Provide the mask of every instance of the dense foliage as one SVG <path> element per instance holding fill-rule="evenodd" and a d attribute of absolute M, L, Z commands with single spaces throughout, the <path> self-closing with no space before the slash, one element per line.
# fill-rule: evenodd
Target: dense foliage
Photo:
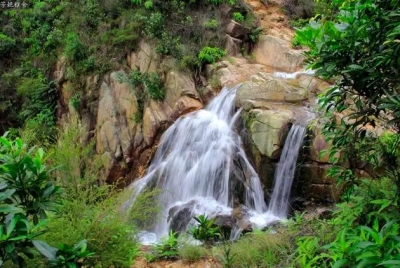
<path fill-rule="evenodd" d="M 0 33 L 0 121 L 0 134 L 12 127 L 19 127 L 29 124 L 37 128 L 42 127 L 44 131 L 53 131 L 57 116 L 62 111 L 59 100 L 60 86 L 63 82 L 68 81 L 67 90 L 71 104 L 81 113 L 88 112 L 88 101 L 85 97 L 85 78 L 89 75 L 100 74 L 123 67 L 127 54 L 134 50 L 139 39 L 149 39 L 155 43 L 157 52 L 162 56 L 171 56 L 177 59 L 183 68 L 199 69 L 203 63 L 213 62 L 224 55 L 223 49 L 224 27 L 233 14 L 249 28 L 255 28 L 253 18 L 241 1 L 187 1 L 183 0 L 163 1 L 136 1 L 132 0 L 114 1 L 100 1 L 86 0 L 82 2 L 45 0 L 36 1 L 24 8 L 5 8 L 0 19 L 1 28 Z M 233 5 L 232 13 L 223 15 L 220 5 Z M 54 73 L 57 64 L 66 72 L 62 77 Z M 201 49 L 210 47 L 216 50 L 204 54 Z M 163 97 L 157 93 L 156 100 Z"/>
<path fill-rule="evenodd" d="M 399 224 L 400 208 L 398 204 L 400 193 L 400 168 L 398 158 L 400 154 L 399 137 L 399 126 L 400 54 L 400 6 L 398 1 L 382 0 L 367 0 L 349 1 L 333 1 L 332 11 L 338 9 L 335 14 L 320 15 L 307 26 L 297 32 L 296 40 L 310 49 L 306 53 L 309 67 L 316 70 L 318 76 L 335 81 L 334 85 L 319 96 L 321 107 L 323 132 L 332 147 L 329 152 L 330 160 L 336 165 L 329 171 L 328 176 L 336 178 L 344 190 L 343 203 L 337 205 L 337 210 L 333 219 L 326 224 L 337 235 L 328 239 L 316 235 L 300 239 L 298 243 L 298 252 L 302 267 L 395 267 L 400 265 L 399 236 Z M 369 176 L 364 179 L 360 178 L 359 171 L 363 167 Z"/>

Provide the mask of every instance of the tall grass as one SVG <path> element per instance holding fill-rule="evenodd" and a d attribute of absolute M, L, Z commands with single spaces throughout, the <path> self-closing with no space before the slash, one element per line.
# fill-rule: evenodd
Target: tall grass
<path fill-rule="evenodd" d="M 56 214 L 50 216 L 49 231 L 40 238 L 53 246 L 63 243 L 72 245 L 85 238 L 88 243 L 88 250 L 94 252 L 95 256 L 89 259 L 91 265 L 98 267 L 129 267 L 138 253 L 139 245 L 134 237 L 135 229 L 127 214 L 118 210 L 122 204 L 124 195 L 120 193 L 113 187 L 104 183 L 105 179 L 101 171 L 102 164 L 98 157 L 93 154 L 93 144 L 86 141 L 87 134 L 78 120 L 71 119 L 64 129 L 60 132 L 57 145 L 54 146 L 51 161 L 53 166 L 57 167 L 57 182 L 64 190 L 62 196 L 62 202 Z M 33 267 L 37 267 L 44 264 L 35 263 Z"/>
<path fill-rule="evenodd" d="M 289 266 L 289 256 L 294 250 L 294 246 L 291 242 L 290 236 L 283 233 L 276 233 L 254 232 L 253 233 L 249 233 L 239 240 L 229 245 L 229 254 L 233 259 L 233 263 L 230 267 L 257 267 L 257 268 L 285 267 Z M 219 259 L 224 263 L 224 259 L 227 245 L 214 248 L 214 256 Z"/>

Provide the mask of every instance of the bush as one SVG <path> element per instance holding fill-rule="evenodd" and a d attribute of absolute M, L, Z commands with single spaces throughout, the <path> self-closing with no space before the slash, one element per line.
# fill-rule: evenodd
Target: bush
<path fill-rule="evenodd" d="M 47 218 L 46 211 L 54 211 L 58 200 L 57 196 L 59 189 L 49 177 L 48 171 L 44 162 L 45 161 L 43 149 L 34 150 L 34 148 L 29 149 L 20 138 L 10 142 L 5 135 L 0 138 L 0 251 L 0 267 L 10 260 L 20 267 L 26 267 L 24 256 L 31 259 L 35 256 L 38 241 L 33 239 L 44 233 L 43 229 L 47 223 Z"/>
<path fill-rule="evenodd" d="M 233 14 L 233 18 L 236 22 L 240 22 L 239 23 L 244 21 L 244 16 L 239 12 L 234 12 Z"/>
<path fill-rule="evenodd" d="M 163 237 L 159 243 L 154 247 L 154 251 L 152 255 L 147 256 L 149 261 L 152 261 L 160 259 L 166 259 L 168 260 L 175 259 L 179 256 L 178 249 L 179 244 L 178 241 L 178 234 L 173 232 L 174 231 L 170 231 L 170 232 L 167 236 Z"/>
<path fill-rule="evenodd" d="M 211 19 L 211 20 L 205 22 L 203 25 L 206 29 L 215 29 L 219 26 L 219 22 L 215 19 Z"/>
<path fill-rule="evenodd" d="M 226 52 L 223 50 L 217 47 L 210 47 L 206 46 L 208 47 L 203 47 L 200 51 L 198 55 L 198 59 L 203 63 L 213 63 L 220 59 L 221 58 L 226 55 Z"/>
<path fill-rule="evenodd" d="M 204 242 L 206 243 L 210 243 L 215 241 L 215 240 L 221 236 L 221 232 L 220 227 L 215 224 L 215 219 L 208 219 L 208 217 L 204 215 L 199 215 L 198 217 L 194 217 L 197 223 L 198 224 L 189 231 L 189 232 L 194 238 Z"/>
<path fill-rule="evenodd" d="M 0 32 L 0 56 L 4 57 L 5 56 L 10 53 L 13 48 L 14 48 L 16 44 L 16 40 Z"/>
<path fill-rule="evenodd" d="M 66 45 L 64 50 L 64 54 L 68 60 L 72 62 L 77 61 L 84 60 L 86 56 L 86 53 L 85 48 L 79 39 L 78 35 L 75 33 L 68 33 L 65 41 Z"/>

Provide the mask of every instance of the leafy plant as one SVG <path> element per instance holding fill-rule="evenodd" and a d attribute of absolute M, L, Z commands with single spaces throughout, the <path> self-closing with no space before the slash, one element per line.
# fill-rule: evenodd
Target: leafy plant
<path fill-rule="evenodd" d="M 226 52 L 220 48 L 216 47 L 210 47 L 206 46 L 201 49 L 198 55 L 198 59 L 203 63 L 213 63 L 215 62 L 226 55 Z"/>
<path fill-rule="evenodd" d="M 244 21 L 244 16 L 239 12 L 234 12 L 232 16 L 233 16 L 233 18 L 236 22 L 240 22 L 239 23 Z"/>
<path fill-rule="evenodd" d="M 55 186 L 48 176 L 48 171 L 44 163 L 44 153 L 43 149 L 27 148 L 27 145 L 18 138 L 12 142 L 6 138 L 7 133 L 0 138 L 0 250 L 0 266 L 11 259 L 13 263 L 24 268 L 26 264 L 22 254 L 29 258 L 33 258 L 36 252 L 34 238 L 44 233 L 43 229 L 47 224 L 47 219 L 46 211 L 54 211 L 57 204 L 57 195 L 59 191 L 59 187 Z"/>
<path fill-rule="evenodd" d="M 295 38 L 302 44 L 310 48 L 306 55 L 311 68 L 316 70 L 316 74 L 327 79 L 336 78 L 336 86 L 324 92 L 320 102 L 325 110 L 333 109 L 338 112 L 349 111 L 347 128 L 357 129 L 368 124 L 375 127 L 377 118 L 393 124 L 398 129 L 396 125 L 398 121 L 397 116 L 390 120 L 386 113 L 392 113 L 396 115 L 396 105 L 392 106 L 388 103 L 396 104 L 396 99 L 390 96 L 398 96 L 399 81 L 397 73 L 400 66 L 397 60 L 400 50 L 400 44 L 396 41 L 400 34 L 397 23 L 391 18 L 398 17 L 399 7 L 395 1 L 362 0 L 358 1 L 337 1 L 340 5 L 339 11 L 332 21 L 323 19 L 311 21 L 310 25 L 298 31 Z M 350 55 L 345 54 L 352 50 Z"/>
<path fill-rule="evenodd" d="M 301 268 L 318 267 L 322 267 L 320 261 L 323 257 L 318 255 L 317 253 L 319 253 L 320 249 L 319 238 L 314 236 L 303 236 L 299 238 L 298 238 L 296 242 L 297 247 L 296 252 L 296 262 Z"/>
<path fill-rule="evenodd" d="M 84 267 L 86 260 L 86 258 L 90 257 L 94 255 L 94 253 L 87 250 L 87 240 L 83 240 L 73 246 L 65 244 L 60 244 L 57 251 L 53 258 L 50 259 L 49 263 L 51 267 L 60 267 L 73 268 Z"/>
<path fill-rule="evenodd" d="M 86 57 L 86 53 L 85 48 L 79 39 L 78 35 L 75 33 L 68 33 L 66 39 L 66 44 L 65 48 L 64 53 L 68 60 L 73 61 L 78 61 L 82 60 Z"/>
<path fill-rule="evenodd" d="M 16 44 L 16 40 L 0 32 L 0 55 L 3 56 L 4 56 L 9 53 L 13 49 Z"/>
<path fill-rule="evenodd" d="M 223 254 L 221 260 L 221 262 L 224 268 L 230 268 L 234 267 L 233 265 L 235 261 L 236 254 L 233 254 L 232 255 L 230 246 L 225 243 L 224 242 L 223 250 Z"/>
<path fill-rule="evenodd" d="M 400 236 L 398 236 L 399 230 L 398 224 L 394 221 L 387 222 L 383 227 L 379 228 L 379 222 L 376 218 L 372 228 L 365 226 L 360 226 L 354 229 L 350 229 L 346 228 L 340 231 L 335 241 L 324 248 L 329 250 L 325 257 L 329 258 L 332 260 L 334 267 L 345 267 L 350 264 L 359 267 L 374 267 L 378 266 L 387 267 L 392 267 L 400 265 Z"/>
<path fill-rule="evenodd" d="M 197 225 L 192 228 L 189 232 L 194 238 L 204 242 L 207 243 L 213 242 L 213 241 L 221 236 L 220 231 L 220 227 L 215 224 L 215 219 L 210 219 L 205 215 L 200 215 L 197 217 L 193 217 L 197 223 Z"/>
<path fill-rule="evenodd" d="M 159 243 L 154 247 L 154 253 L 149 258 L 150 262 L 158 259 L 174 259 L 178 257 L 179 255 L 179 251 L 178 234 L 174 232 L 171 230 L 167 236 L 163 237 Z"/>
<path fill-rule="evenodd" d="M 216 29 L 218 27 L 219 23 L 216 19 L 212 19 L 207 21 L 202 25 L 207 29 Z"/>

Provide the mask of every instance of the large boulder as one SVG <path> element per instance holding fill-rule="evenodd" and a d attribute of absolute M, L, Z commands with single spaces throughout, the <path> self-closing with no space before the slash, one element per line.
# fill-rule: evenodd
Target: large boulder
<path fill-rule="evenodd" d="M 237 56 L 240 52 L 241 46 L 243 42 L 242 40 L 229 36 L 231 35 L 226 34 L 224 40 L 225 38 L 225 50 L 228 56 Z"/>
<path fill-rule="evenodd" d="M 233 20 L 231 20 L 229 24 L 227 26 L 225 30 L 226 33 L 230 36 L 234 38 L 242 39 L 246 35 L 247 29 L 241 24 Z"/>
<path fill-rule="evenodd" d="M 304 60 L 304 56 L 303 56 L 301 51 L 294 50 L 289 47 L 287 42 L 276 37 L 268 35 L 261 35 L 259 38 L 259 42 L 255 48 L 253 53 L 257 62 L 269 66 L 288 72 L 293 72 L 302 68 Z"/>
<path fill-rule="evenodd" d="M 288 129 L 288 124 L 293 116 L 292 111 L 284 109 L 263 110 L 261 109 L 253 109 L 245 114 L 246 120 L 246 125 L 250 133 L 253 143 L 260 153 L 268 158 L 275 159 L 279 157 L 283 141 L 283 139 L 287 133 Z"/>
<path fill-rule="evenodd" d="M 248 60 L 242 57 L 230 57 L 229 60 L 222 61 L 215 64 L 211 64 L 206 66 L 206 73 L 210 84 L 214 87 L 232 86 L 246 81 L 253 75 L 259 72 L 264 71 L 265 67 L 264 65 L 249 62 Z"/>
<path fill-rule="evenodd" d="M 297 87 L 295 87 L 289 84 L 283 79 L 275 77 L 273 75 L 261 72 L 257 74 L 252 76 L 250 81 L 245 82 L 238 88 L 236 101 L 237 105 L 241 105 L 245 100 L 268 101 L 298 103 L 302 101 L 307 100 L 308 94 L 307 90 Z"/>

